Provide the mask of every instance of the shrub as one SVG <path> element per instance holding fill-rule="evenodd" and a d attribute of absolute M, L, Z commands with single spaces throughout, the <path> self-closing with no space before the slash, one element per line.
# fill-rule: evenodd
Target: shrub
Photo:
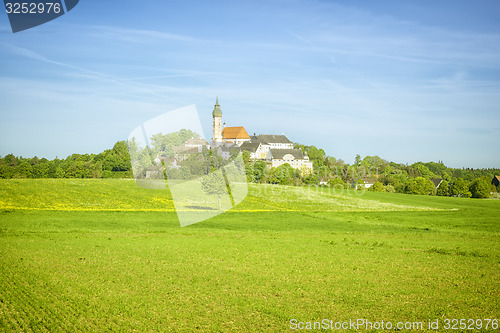
<path fill-rule="evenodd" d="M 389 193 L 396 193 L 396 190 L 394 186 L 390 185 L 386 185 L 385 187 L 385 191 Z"/>
<path fill-rule="evenodd" d="M 368 190 L 370 191 L 379 192 L 385 192 L 385 190 L 384 185 L 380 182 L 376 181 Z"/>
<path fill-rule="evenodd" d="M 328 182 L 329 187 L 340 188 L 344 188 L 347 186 L 341 178 L 332 178 L 334 179 L 330 179 Z"/>

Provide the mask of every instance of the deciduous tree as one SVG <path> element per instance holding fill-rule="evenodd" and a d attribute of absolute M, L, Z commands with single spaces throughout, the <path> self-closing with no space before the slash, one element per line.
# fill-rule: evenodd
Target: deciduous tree
<path fill-rule="evenodd" d="M 464 179 L 460 178 L 456 178 L 452 183 L 450 187 L 450 195 L 454 196 L 470 198 L 471 196 L 468 186 Z"/>
<path fill-rule="evenodd" d="M 434 194 L 435 188 L 433 182 L 423 177 L 417 177 L 409 180 L 406 186 L 405 192 L 409 194 L 427 195 L 431 195 Z"/>
<path fill-rule="evenodd" d="M 217 172 L 212 172 L 205 176 L 203 178 L 201 182 L 203 191 L 208 195 L 215 195 L 218 199 L 219 211 L 221 211 L 221 199 L 222 195 L 228 193 L 228 188 L 221 171 Z"/>
<path fill-rule="evenodd" d="M 450 194 L 450 186 L 448 181 L 444 180 L 443 180 L 439 186 L 436 194 L 439 196 L 449 196 Z"/>
<path fill-rule="evenodd" d="M 472 197 L 475 198 L 486 198 L 490 197 L 490 184 L 483 178 L 480 178 L 476 179 L 470 184 L 469 189 Z"/>

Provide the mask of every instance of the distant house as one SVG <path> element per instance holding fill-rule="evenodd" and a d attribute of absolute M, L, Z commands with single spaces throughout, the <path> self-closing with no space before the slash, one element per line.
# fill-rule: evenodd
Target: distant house
<path fill-rule="evenodd" d="M 444 179 L 438 178 L 431 178 L 430 180 L 432 181 L 436 189 L 439 188 L 439 187 L 441 184 L 443 180 Z"/>
<path fill-rule="evenodd" d="M 313 168 L 313 164 L 307 155 L 304 155 L 300 149 L 294 149 L 294 144 L 284 134 L 280 135 L 275 135 L 261 134 L 257 136 L 255 134 L 251 137 L 251 141 L 245 142 L 241 145 L 241 150 L 250 152 L 250 158 L 254 160 L 261 160 L 267 162 L 272 167 L 277 167 L 286 163 L 287 163 L 294 168 L 300 168 L 304 166 L 311 169 Z"/>
<path fill-rule="evenodd" d="M 200 152 L 201 151 L 198 147 L 180 146 L 176 146 L 172 149 L 174 149 L 174 156 L 176 160 L 181 162 L 187 159 L 191 154 L 195 154 Z"/>
<path fill-rule="evenodd" d="M 497 187 L 500 185 L 500 176 L 494 176 L 491 183 L 492 184 Z"/>
<path fill-rule="evenodd" d="M 178 169 L 180 168 L 180 164 L 178 162 L 175 157 L 164 155 L 166 154 L 161 154 L 163 155 L 158 155 L 155 160 L 154 160 L 157 165 L 161 165 L 162 164 L 167 168 L 173 168 Z"/>
<path fill-rule="evenodd" d="M 269 161 L 271 160 L 271 156 L 269 146 L 263 143 L 259 142 L 245 142 L 240 146 L 241 150 L 244 150 L 250 152 L 250 158 L 254 160 L 260 160 Z"/>
<path fill-rule="evenodd" d="M 377 183 L 377 180 L 375 179 L 369 179 L 367 180 L 363 180 L 364 186 L 365 188 L 369 188 L 373 186 L 376 181 Z"/>
<path fill-rule="evenodd" d="M 223 141 L 221 142 L 216 143 L 211 147 L 212 153 L 216 154 L 226 160 L 229 160 L 231 157 L 231 153 L 235 151 L 240 152 L 241 150 L 239 145 L 235 143 L 231 142 Z"/>
<path fill-rule="evenodd" d="M 147 168 L 146 169 L 146 173 L 145 177 L 149 179 L 158 179 L 163 178 L 163 171 L 161 166 L 157 165 L 153 165 Z"/>
<path fill-rule="evenodd" d="M 204 146 L 205 147 L 208 149 L 210 149 L 210 145 L 209 144 L 205 139 L 201 138 L 190 138 L 185 142 L 184 146 L 194 148 L 194 147 L 198 148 L 198 152 L 201 152 Z"/>
<path fill-rule="evenodd" d="M 167 156 L 166 154 L 159 154 L 154 160 L 155 164 L 150 166 L 145 169 L 146 173 L 145 177 L 154 179 L 163 178 L 163 172 L 165 168 L 172 169 L 178 169 L 181 167 L 176 158 L 171 156 Z"/>
<path fill-rule="evenodd" d="M 191 154 L 201 153 L 204 147 L 210 150 L 210 145 L 205 139 L 201 138 L 190 138 L 182 145 L 173 147 L 175 159 L 179 162 L 186 160 Z"/>
<path fill-rule="evenodd" d="M 228 160 L 230 157 L 230 149 L 226 147 L 220 146 L 217 149 L 217 154 L 223 158 L 223 159 Z"/>
<path fill-rule="evenodd" d="M 270 149 L 293 149 L 294 145 L 293 142 L 288 139 L 284 134 L 280 135 L 275 135 L 261 134 L 257 136 L 255 136 L 255 135 L 251 137 L 251 142 L 256 143 L 261 143 L 265 145 L 268 145 Z"/>

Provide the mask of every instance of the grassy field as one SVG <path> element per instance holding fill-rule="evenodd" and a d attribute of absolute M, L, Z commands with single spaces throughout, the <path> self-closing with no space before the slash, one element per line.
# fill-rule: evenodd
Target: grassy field
<path fill-rule="evenodd" d="M 333 192 L 325 189 L 252 185 L 247 199 L 234 209 L 204 222 L 180 228 L 168 191 L 140 189 L 131 180 L 0 180 L 0 331 L 186 331 L 288 331 L 291 319 L 304 322 L 326 319 L 337 321 L 364 319 L 388 322 L 442 320 L 446 318 L 500 318 L 500 200 L 481 200 L 441 197 L 414 196 L 388 193 Z"/>

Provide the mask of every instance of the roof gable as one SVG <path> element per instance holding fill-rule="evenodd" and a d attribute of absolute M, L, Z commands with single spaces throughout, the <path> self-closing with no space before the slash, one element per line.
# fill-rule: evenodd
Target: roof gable
<path fill-rule="evenodd" d="M 443 180 L 444 179 L 438 178 L 432 178 L 429 180 L 431 180 L 436 188 L 438 188 Z"/>
<path fill-rule="evenodd" d="M 239 150 L 239 147 L 237 145 L 231 146 L 226 146 L 220 145 L 222 146 L 218 146 L 217 151 L 220 152 L 228 152 L 228 153 L 236 149 L 237 150 Z"/>
<path fill-rule="evenodd" d="M 162 162 L 167 163 L 171 163 L 175 161 L 176 161 L 175 157 L 171 156 L 161 156 L 160 159 Z"/>
<path fill-rule="evenodd" d="M 208 143 L 205 139 L 201 138 L 189 138 L 185 143 L 185 145 L 208 145 Z"/>
<path fill-rule="evenodd" d="M 254 142 L 245 142 L 240 146 L 241 150 L 244 150 L 252 152 L 256 152 L 257 150 L 261 144 L 262 143 Z"/>
<path fill-rule="evenodd" d="M 187 154 L 198 153 L 199 151 L 197 147 L 179 146 L 174 146 L 174 154 Z"/>
<path fill-rule="evenodd" d="M 256 137 L 252 137 L 252 138 L 256 138 L 255 142 L 270 143 L 279 143 L 292 144 L 293 142 L 288 139 L 285 135 L 274 135 L 260 134 L 260 135 Z"/>
<path fill-rule="evenodd" d="M 304 155 L 300 149 L 271 149 L 271 152 L 273 159 L 283 159 L 284 156 L 289 154 L 293 156 L 295 158 L 293 159 L 297 159 L 301 160 L 304 159 Z"/>

